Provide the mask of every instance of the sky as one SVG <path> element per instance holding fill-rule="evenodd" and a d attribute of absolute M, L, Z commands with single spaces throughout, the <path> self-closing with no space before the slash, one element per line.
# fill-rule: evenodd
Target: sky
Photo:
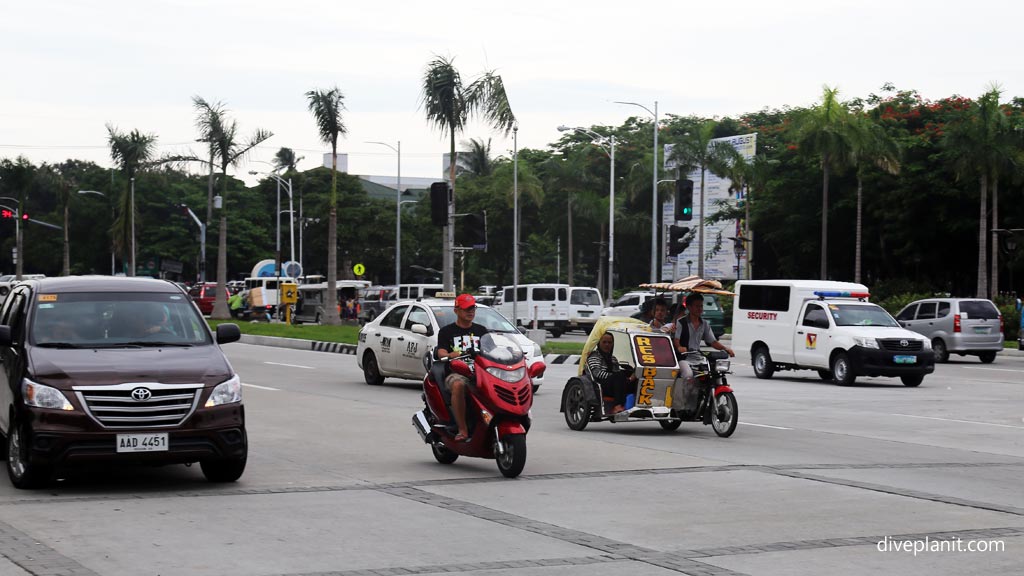
<path fill-rule="evenodd" d="M 78 158 L 110 167 L 106 125 L 157 135 L 160 154 L 202 154 L 194 124 L 193 96 L 224 102 L 246 137 L 259 127 L 275 134 L 231 173 L 254 185 L 250 170 L 266 171 L 279 147 L 296 149 L 302 171 L 320 165 L 329 147 L 321 143 L 304 94 L 337 86 L 345 94 L 347 135 L 339 140 L 339 153 L 348 153 L 349 173 L 391 176 L 398 166 L 395 151 L 367 141 L 402 142 L 402 176 L 440 177 L 449 138 L 427 123 L 420 101 L 423 72 L 436 55 L 450 56 L 467 84 L 485 69 L 500 74 L 519 124 L 517 148 L 543 148 L 560 138 L 557 126 L 619 125 L 631 116 L 649 116 L 641 107 L 613 103 L 630 100 L 665 114 L 724 117 L 770 108 L 813 106 L 825 85 L 838 86 L 842 98 L 865 97 L 888 83 L 934 100 L 957 94 L 974 98 L 996 82 L 1007 97 L 1024 96 L 1020 33 L 1024 4 L 1016 1 L 792 0 L 772 3 L 762 0 L 590 2 L 564 1 L 466 2 L 299 0 L 287 2 L 258 0 L 1 0 L 0 5 L 0 50 L 4 70 L 0 91 L 0 157 L 24 156 L 36 163 Z M 475 121 L 456 140 L 492 139 L 492 154 L 512 156 L 513 139 Z"/>

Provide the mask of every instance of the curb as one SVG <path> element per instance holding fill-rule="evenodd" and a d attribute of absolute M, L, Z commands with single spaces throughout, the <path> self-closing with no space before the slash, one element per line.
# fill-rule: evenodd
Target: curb
<path fill-rule="evenodd" d="M 580 361 L 580 355 L 551 354 L 547 354 L 543 357 L 546 364 L 565 364 L 578 365 Z"/>
<path fill-rule="evenodd" d="M 242 334 L 239 341 L 248 344 L 285 348 L 352 355 L 356 354 L 357 345 L 339 343 L 277 337 Z"/>

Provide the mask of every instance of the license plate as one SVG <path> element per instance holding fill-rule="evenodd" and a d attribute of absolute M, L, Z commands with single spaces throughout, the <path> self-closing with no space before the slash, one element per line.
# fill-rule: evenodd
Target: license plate
<path fill-rule="evenodd" d="M 896 364 L 912 364 L 916 363 L 916 355 L 897 355 L 893 357 Z"/>
<path fill-rule="evenodd" d="M 554 323 L 552 322 L 544 322 L 543 321 L 542 326 L 546 327 L 550 327 L 554 326 Z"/>
<path fill-rule="evenodd" d="M 581 311 L 580 314 L 580 316 L 585 317 L 589 317 L 592 313 L 591 311 Z"/>
<path fill-rule="evenodd" d="M 118 453 L 150 452 L 153 451 L 168 451 L 168 433 L 154 433 L 152 434 L 118 434 L 116 440 Z"/>
<path fill-rule="evenodd" d="M 988 334 L 989 332 L 989 328 L 987 327 L 975 327 L 973 331 L 977 334 Z"/>

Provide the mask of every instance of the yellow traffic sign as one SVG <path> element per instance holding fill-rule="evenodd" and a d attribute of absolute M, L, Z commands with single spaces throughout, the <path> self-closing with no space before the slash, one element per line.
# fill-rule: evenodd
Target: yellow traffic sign
<path fill-rule="evenodd" d="M 362 276 L 365 272 L 365 267 L 362 263 L 358 263 L 354 265 L 353 270 L 354 274 L 358 276 Z"/>

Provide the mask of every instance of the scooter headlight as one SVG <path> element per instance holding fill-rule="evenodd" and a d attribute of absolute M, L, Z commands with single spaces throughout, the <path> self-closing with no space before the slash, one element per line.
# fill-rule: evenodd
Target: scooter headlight
<path fill-rule="evenodd" d="M 524 366 L 514 370 L 505 370 L 494 366 L 486 368 L 487 373 L 507 383 L 515 383 L 521 381 L 525 376 L 526 372 Z"/>
<path fill-rule="evenodd" d="M 242 397 L 240 377 L 237 374 L 228 380 L 216 386 L 213 390 L 209 398 L 205 403 L 205 407 L 212 407 L 232 403 L 241 402 Z"/>

